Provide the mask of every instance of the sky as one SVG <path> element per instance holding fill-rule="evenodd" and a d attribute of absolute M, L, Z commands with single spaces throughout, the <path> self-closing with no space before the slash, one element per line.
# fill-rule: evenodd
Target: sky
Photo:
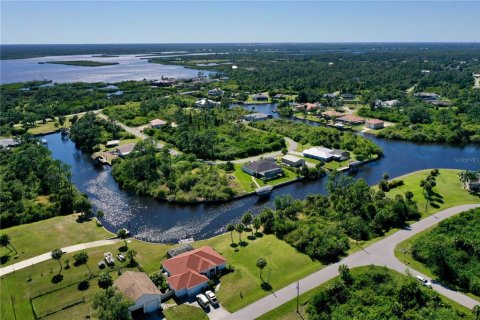
<path fill-rule="evenodd" d="M 442 1 L 438 0 L 422 1 L 291 1 L 229 1 L 80 1 L 39 1 L 1 0 L 1 44 L 48 44 L 133 43 L 220 43 L 249 42 L 475 42 L 480 41 L 480 1 Z"/>

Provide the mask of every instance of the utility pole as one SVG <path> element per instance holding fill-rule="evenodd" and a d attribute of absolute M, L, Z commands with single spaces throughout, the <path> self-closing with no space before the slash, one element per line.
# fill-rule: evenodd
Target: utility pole
<path fill-rule="evenodd" d="M 297 313 L 299 313 L 299 283 L 297 280 L 297 287 L 296 285 L 297 291 Z"/>

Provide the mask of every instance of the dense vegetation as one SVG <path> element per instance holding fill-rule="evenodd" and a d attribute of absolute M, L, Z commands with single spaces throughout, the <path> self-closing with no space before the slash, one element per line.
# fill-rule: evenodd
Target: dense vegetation
<path fill-rule="evenodd" d="M 197 161 L 194 155 L 183 154 L 176 156 L 171 156 L 166 147 L 158 152 L 150 139 L 137 143 L 133 152 L 124 159 L 119 159 L 114 163 L 112 173 L 115 179 L 122 188 L 133 190 L 140 194 L 146 194 L 151 196 L 180 202 L 202 200 L 224 200 L 231 199 L 235 194 L 235 190 L 229 185 L 229 181 L 218 167 L 208 165 L 202 162 Z"/>
<path fill-rule="evenodd" d="M 408 221 L 420 218 L 416 203 L 410 194 L 405 197 L 398 195 L 393 199 L 386 197 L 384 191 L 374 191 L 363 179 L 357 180 L 336 171 L 329 175 L 327 185 L 328 195 L 309 195 L 303 200 L 294 200 L 291 196 L 277 197 L 275 201 L 275 210 L 267 209 L 260 215 L 265 234 L 273 233 L 280 239 L 285 240 L 301 252 L 308 254 L 311 258 L 326 262 L 336 261 L 340 256 L 345 255 L 350 247 L 349 238 L 356 240 L 367 240 L 380 235 L 395 227 L 404 227 Z"/>
<path fill-rule="evenodd" d="M 93 112 L 88 112 L 71 126 L 70 136 L 74 143 L 84 151 L 89 153 L 100 150 L 96 146 L 101 143 L 105 143 L 109 140 L 115 139 L 128 138 L 132 137 L 131 135 L 125 132 L 111 120 L 106 120 L 98 118 Z"/>
<path fill-rule="evenodd" d="M 432 269 L 433 273 L 446 283 L 473 293 L 480 297 L 480 209 L 472 209 L 459 215 L 440 222 L 438 226 L 431 231 L 417 239 L 413 244 L 412 249 L 412 256 L 416 259 Z"/>
<path fill-rule="evenodd" d="M 379 147 L 369 140 L 360 136 L 347 132 L 325 127 L 314 127 L 307 124 L 284 120 L 269 120 L 252 124 L 256 128 L 280 134 L 289 137 L 298 142 L 304 145 L 323 146 L 329 148 L 336 148 L 351 151 L 355 153 L 357 160 L 364 160 L 369 158 L 374 155 L 380 155 L 382 151 Z"/>
<path fill-rule="evenodd" d="M 323 289 L 314 294 L 307 305 L 307 311 L 308 319 L 313 320 L 342 319 L 362 319 L 366 320 L 387 319 L 449 320 L 456 319 L 470 319 L 466 314 L 453 308 L 441 300 L 439 294 L 422 286 L 419 282 L 411 276 L 405 277 L 392 272 L 385 268 L 375 267 L 369 267 L 366 271 L 354 274 L 343 264 L 339 269 L 341 278 L 336 280 Z"/>
<path fill-rule="evenodd" d="M 89 213 L 91 209 L 90 203 L 86 197 L 78 192 L 71 182 L 71 174 L 68 166 L 57 160 L 53 160 L 48 149 L 38 143 L 36 139 L 24 137 L 18 148 L 0 150 L 0 179 L 1 189 L 0 196 L 1 200 L 0 205 L 0 226 L 4 228 L 20 224 L 33 222 L 59 215 L 66 215 L 75 211 Z"/>

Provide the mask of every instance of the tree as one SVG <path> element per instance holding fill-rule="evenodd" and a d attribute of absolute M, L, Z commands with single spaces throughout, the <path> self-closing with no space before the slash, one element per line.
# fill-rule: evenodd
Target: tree
<path fill-rule="evenodd" d="M 263 269 L 266 267 L 267 263 L 267 261 L 263 258 L 259 258 L 256 263 L 256 265 L 260 270 L 260 277 L 263 282 L 262 273 Z"/>
<path fill-rule="evenodd" d="M 247 227 L 251 224 L 253 219 L 253 215 L 249 212 L 245 212 L 241 219 L 241 220 L 243 224 Z M 252 237 L 253 235 L 253 228 L 252 230 Z"/>
<path fill-rule="evenodd" d="M 129 265 L 135 265 L 136 263 L 135 258 L 137 254 L 137 252 L 135 250 L 131 249 L 132 250 L 128 250 L 126 256 L 128 260 L 129 258 Z"/>
<path fill-rule="evenodd" d="M 226 230 L 231 233 L 231 241 L 233 245 L 233 231 L 235 231 L 235 226 L 233 224 L 229 224 L 226 226 Z"/>
<path fill-rule="evenodd" d="M 89 257 L 87 253 L 84 251 L 74 254 L 73 259 L 74 257 L 74 263 L 77 267 L 78 266 L 85 264 L 91 276 L 93 276 L 93 275 L 88 265 L 88 261 Z"/>
<path fill-rule="evenodd" d="M 350 273 L 349 267 L 344 264 L 341 264 L 338 269 L 339 272 L 342 280 L 347 286 L 352 284 L 354 280 L 353 276 Z"/>
<path fill-rule="evenodd" d="M 123 240 L 124 240 L 125 246 L 125 247 L 129 248 L 128 247 L 126 240 L 127 236 L 128 238 L 128 234 L 125 228 L 124 228 L 117 230 L 117 237 Z"/>
<path fill-rule="evenodd" d="M 58 120 L 59 124 L 63 127 L 63 126 L 65 123 L 66 117 L 64 116 L 59 116 Z"/>
<path fill-rule="evenodd" d="M 480 305 L 475 305 L 472 310 L 472 312 L 475 316 L 475 320 L 479 320 L 480 318 Z"/>
<path fill-rule="evenodd" d="M 253 228 L 254 228 L 256 233 L 258 233 L 258 229 L 260 228 L 262 223 L 261 222 L 261 218 L 257 215 L 253 220 Z"/>
<path fill-rule="evenodd" d="M 59 274 L 61 273 L 62 269 L 63 268 L 61 263 L 60 260 L 64 253 L 63 252 L 61 249 L 54 249 L 53 251 L 52 249 L 51 255 L 52 259 L 57 260 L 60 266 L 60 269 Z"/>
<path fill-rule="evenodd" d="M 10 237 L 8 234 L 2 234 L 0 237 L 0 247 L 5 247 L 11 251 L 13 251 L 7 246 L 9 246 L 14 249 L 16 255 L 17 251 L 13 245 L 11 244 Z"/>
<path fill-rule="evenodd" d="M 134 303 L 124 298 L 124 297 L 121 293 L 117 292 L 115 288 L 109 287 L 107 289 L 97 293 L 94 298 L 92 306 L 96 313 L 96 317 L 100 320 L 131 320 L 132 318 L 128 308 Z"/>
<path fill-rule="evenodd" d="M 107 289 L 108 287 L 112 286 L 113 282 L 113 280 L 110 274 L 108 273 L 103 273 L 99 275 L 98 279 L 98 283 L 99 287 L 103 289 Z"/>
<path fill-rule="evenodd" d="M 241 237 L 242 232 L 244 231 L 244 225 L 240 223 L 236 225 L 236 230 L 239 234 L 239 242 L 242 242 Z"/>

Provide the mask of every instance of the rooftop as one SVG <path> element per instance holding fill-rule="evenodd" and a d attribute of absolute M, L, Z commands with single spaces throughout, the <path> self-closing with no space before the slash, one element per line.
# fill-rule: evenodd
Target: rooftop
<path fill-rule="evenodd" d="M 383 124 L 384 122 L 383 120 L 377 119 L 367 119 L 366 122 L 368 124 Z"/>
<path fill-rule="evenodd" d="M 131 299 L 135 301 L 145 294 L 161 295 L 161 292 L 151 280 L 146 273 L 140 272 L 126 271 L 114 282 L 114 286 L 118 288 L 124 295 Z"/>
<path fill-rule="evenodd" d="M 337 119 L 337 120 L 341 121 L 350 122 L 361 122 L 365 121 L 365 118 L 364 118 L 350 114 L 343 116 Z"/>
<path fill-rule="evenodd" d="M 163 120 L 157 118 L 157 119 L 152 120 L 148 123 L 153 126 L 158 125 L 156 126 L 161 125 L 165 125 L 167 122 Z"/>
<path fill-rule="evenodd" d="M 280 168 L 275 162 L 275 161 L 264 159 L 260 160 L 251 162 L 243 166 L 255 172 L 264 172 Z"/>

